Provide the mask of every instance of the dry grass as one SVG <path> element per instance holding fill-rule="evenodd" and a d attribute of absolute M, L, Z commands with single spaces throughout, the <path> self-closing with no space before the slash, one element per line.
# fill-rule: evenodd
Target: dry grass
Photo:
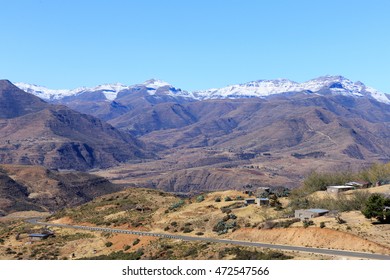
<path fill-rule="evenodd" d="M 220 208 L 244 201 L 234 201 L 237 196 L 246 197 L 242 192 L 234 190 L 213 192 L 204 194 L 204 201 L 197 202 L 195 197 L 185 200 L 185 205 L 173 210 L 167 210 L 180 199 L 171 195 L 152 190 L 140 189 L 130 189 L 111 195 L 107 195 L 74 210 L 69 210 L 82 215 L 83 211 L 98 214 L 103 221 L 123 220 L 125 223 L 110 227 L 152 231 L 195 236 L 197 232 L 202 232 L 204 237 L 211 237 L 226 238 L 302 246 L 308 246 L 382 253 L 390 253 L 390 225 L 374 225 L 358 211 L 341 213 L 341 218 L 347 222 L 339 225 L 334 217 L 328 216 L 313 218 L 315 225 L 304 229 L 302 222 L 296 222 L 288 228 L 278 228 L 270 230 L 259 229 L 259 225 L 266 220 L 280 218 L 284 212 L 267 207 L 258 207 L 252 204 L 246 207 L 233 209 L 231 213 L 238 217 L 234 220 L 242 227 L 238 230 L 219 236 L 213 231 L 213 226 L 226 216 Z M 162 254 L 160 258 L 168 258 L 162 252 L 160 246 L 167 240 L 147 237 L 119 234 L 110 234 L 95 232 L 92 238 L 82 238 L 65 242 L 58 248 L 59 258 L 69 258 L 75 252 L 75 258 L 90 257 L 107 254 L 126 248 L 126 252 L 134 252 L 141 248 L 148 254 Z M 16 241 L 13 233 L 5 242 L 4 247 L 14 248 L 17 252 L 26 241 L 26 237 L 22 237 L 23 241 Z M 138 203 L 151 208 L 146 213 L 134 210 L 125 211 L 120 208 L 129 203 Z M 298 259 L 328 259 L 332 257 L 311 254 L 293 253 L 294 257 Z M 217 258 L 217 251 L 212 251 L 219 246 L 212 244 L 205 252 L 195 256 L 205 258 Z M 63 236 L 75 234 L 82 231 L 54 228 L 60 241 Z M 56 223 L 72 224 L 76 221 L 66 215 L 52 221 Z M 39 243 L 25 245 L 27 251 L 24 256 L 30 254 Z M 387 192 L 390 186 L 368 189 L 372 192 Z M 145 216 L 141 226 L 134 227 L 131 222 Z M 36 213 L 21 213 L 10 217 L 35 216 Z M 193 231 L 189 233 L 184 233 L 183 229 L 187 223 Z M 10 258 L 4 250 L 0 250 L 0 258 Z M 281 202 L 283 206 L 288 206 L 289 198 L 282 198 Z M 57 245 L 48 245 L 47 241 L 43 241 L 41 245 L 50 248 Z M 85 220 L 76 223 L 86 225 L 94 224 Z M 325 228 L 318 228 L 321 222 L 325 223 Z M 225 201 L 224 197 L 231 197 L 233 201 Z M 112 246 L 107 247 L 106 242 L 113 242 Z M 139 244 L 133 245 L 136 239 L 140 240 Z M 221 202 L 215 202 L 217 197 L 221 198 Z M 322 193 L 317 193 L 312 196 L 325 195 Z M 173 246 L 173 251 L 180 249 Z M 177 244 L 172 240 L 169 244 Z M 173 221 L 178 225 L 172 226 Z"/>

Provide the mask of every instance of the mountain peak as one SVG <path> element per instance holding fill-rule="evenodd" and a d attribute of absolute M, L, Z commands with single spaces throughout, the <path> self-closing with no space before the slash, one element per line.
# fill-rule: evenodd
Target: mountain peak
<path fill-rule="evenodd" d="M 9 81 L 10 80 L 4 79 L 0 79 L 0 89 L 3 89 L 11 87 L 17 87 Z"/>
<path fill-rule="evenodd" d="M 311 80 L 348 80 L 348 79 L 341 75 L 323 75 L 325 76 L 321 76 L 317 78 Z"/>
<path fill-rule="evenodd" d="M 167 86 L 172 87 L 170 84 L 164 81 L 157 79 L 156 79 L 152 78 L 154 79 L 150 79 L 144 82 L 143 85 L 147 87 L 150 87 L 155 89 L 161 87 Z"/>
<path fill-rule="evenodd" d="M 31 113 L 39 111 L 46 108 L 48 105 L 47 103 L 32 94 L 25 92 L 7 80 L 0 80 L 0 118 L 13 118 L 25 115 Z"/>

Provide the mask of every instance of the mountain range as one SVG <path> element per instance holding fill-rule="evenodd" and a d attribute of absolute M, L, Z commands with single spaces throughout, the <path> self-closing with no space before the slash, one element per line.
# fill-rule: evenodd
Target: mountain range
<path fill-rule="evenodd" d="M 286 93 L 305 92 L 308 94 L 335 94 L 347 96 L 368 97 L 390 105 L 390 95 L 381 92 L 365 85 L 361 82 L 354 82 L 342 76 L 324 76 L 302 83 L 298 83 L 287 79 L 265 80 L 259 80 L 241 84 L 232 85 L 222 88 L 217 88 L 200 91 L 189 92 L 184 90 L 178 89 L 166 82 L 159 80 L 152 79 L 140 84 L 129 86 L 121 84 L 107 84 L 89 88 L 83 87 L 71 90 L 54 90 L 41 86 L 23 83 L 15 83 L 18 87 L 43 99 L 48 100 L 61 100 L 77 96 L 81 99 L 85 98 L 83 95 L 91 96 L 92 92 L 96 99 L 114 100 L 119 96 L 127 93 L 146 89 L 149 95 L 153 95 L 163 93 L 170 96 L 188 98 L 199 100 L 233 98 L 267 97 L 272 95 Z"/>
<path fill-rule="evenodd" d="M 127 167 L 112 175 L 112 179 L 138 186 L 144 186 L 179 192 L 195 191 L 220 188 L 233 188 L 248 184 L 266 185 L 271 184 L 297 186 L 304 175 L 315 169 L 325 170 L 356 169 L 374 162 L 385 162 L 390 160 L 390 147 L 387 142 L 390 137 L 390 107 L 389 96 L 359 82 L 353 82 L 341 76 L 324 76 L 301 84 L 286 80 L 262 80 L 220 89 L 192 92 L 185 91 L 160 80 L 150 80 L 138 85 L 128 86 L 117 84 L 67 91 L 55 91 L 36 86 L 17 84 L 23 91 L 12 87 L 12 91 L 35 101 L 31 102 L 18 97 L 4 107 L 0 120 L 5 123 L 0 128 L 2 145 L 0 154 L 2 163 L 37 164 L 52 168 L 87 170 L 93 168 L 102 169 L 125 163 Z M 1 91 L 6 105 L 8 97 L 11 101 L 10 89 Z M 247 170 L 246 166 L 254 166 L 260 170 Z M 133 161 L 149 160 L 144 165 Z M 35 96 L 43 97 L 43 101 Z"/>

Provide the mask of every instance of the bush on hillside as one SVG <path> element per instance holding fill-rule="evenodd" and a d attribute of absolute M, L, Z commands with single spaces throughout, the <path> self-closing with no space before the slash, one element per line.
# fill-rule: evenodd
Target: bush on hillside
<path fill-rule="evenodd" d="M 380 194 L 375 193 L 370 196 L 366 202 L 362 211 L 362 212 L 365 217 L 370 219 L 373 218 L 377 219 L 379 222 L 384 223 L 390 223 L 390 210 L 385 211 L 385 207 L 390 207 L 390 199 Z"/>

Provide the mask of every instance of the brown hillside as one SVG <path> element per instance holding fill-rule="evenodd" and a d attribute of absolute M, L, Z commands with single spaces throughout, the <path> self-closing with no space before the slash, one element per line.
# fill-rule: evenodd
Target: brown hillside
<path fill-rule="evenodd" d="M 121 188 L 114 185 L 104 178 L 80 172 L 61 172 L 50 170 L 37 166 L 28 166 L 0 165 L 0 215 L 4 215 L 12 212 L 29 210 L 52 211 L 71 206 L 77 205 L 89 201 L 98 196 L 120 190 Z"/>
<path fill-rule="evenodd" d="M 96 118 L 76 112 L 65 107 L 47 104 L 31 94 L 22 91 L 17 88 L 7 81 L 0 81 L 0 95 L 1 105 L 4 110 L 0 117 L 0 163 L 17 164 L 43 165 L 50 168 L 86 170 L 93 168 L 106 168 L 126 161 L 149 157 L 152 155 L 143 151 L 142 144 L 128 134 L 120 131 Z"/>

